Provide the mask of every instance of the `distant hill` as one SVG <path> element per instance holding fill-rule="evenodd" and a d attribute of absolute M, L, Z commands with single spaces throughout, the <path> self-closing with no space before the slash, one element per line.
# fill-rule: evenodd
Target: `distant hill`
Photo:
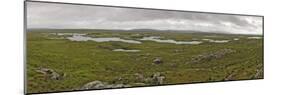
<path fill-rule="evenodd" d="M 40 28 L 33 28 L 31 29 L 27 29 L 28 32 L 78 32 L 76 31 L 83 32 L 89 32 L 93 31 L 106 32 L 171 32 L 184 33 L 201 34 L 208 34 L 213 35 L 215 34 L 220 35 L 224 34 L 225 35 L 248 35 L 246 34 L 233 34 L 228 32 L 222 31 L 215 31 L 209 32 L 194 30 L 165 30 L 149 29 L 132 29 L 128 30 L 118 29 L 56 29 Z"/>

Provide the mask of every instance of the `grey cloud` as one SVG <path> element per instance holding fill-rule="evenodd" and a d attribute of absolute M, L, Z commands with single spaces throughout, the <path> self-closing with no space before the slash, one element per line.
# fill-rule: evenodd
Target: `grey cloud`
<path fill-rule="evenodd" d="M 79 5 L 59 4 L 49 3 L 27 2 L 27 27 L 30 28 L 87 28 L 110 29 L 123 29 L 146 28 L 157 29 L 192 30 L 197 30 L 209 32 L 216 31 L 223 31 L 231 33 L 254 34 L 262 34 L 262 18 L 260 17 L 241 16 L 218 14 L 199 13 L 189 12 L 170 11 L 158 10 L 137 9 L 127 8 L 108 7 L 98 6 L 85 6 Z"/>

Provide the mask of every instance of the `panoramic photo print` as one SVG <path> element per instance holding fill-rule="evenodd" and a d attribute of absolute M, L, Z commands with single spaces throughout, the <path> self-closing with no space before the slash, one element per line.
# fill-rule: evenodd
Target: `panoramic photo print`
<path fill-rule="evenodd" d="M 90 5 L 28 1 L 25 4 L 25 33 L 26 37 L 25 42 L 26 46 L 25 79 L 26 93 L 39 93 L 107 89 L 136 87 L 155 86 L 177 84 L 183 84 L 226 81 L 242 80 L 263 79 L 264 74 L 263 65 L 263 16 L 243 15 L 182 11 L 151 9 Z"/>

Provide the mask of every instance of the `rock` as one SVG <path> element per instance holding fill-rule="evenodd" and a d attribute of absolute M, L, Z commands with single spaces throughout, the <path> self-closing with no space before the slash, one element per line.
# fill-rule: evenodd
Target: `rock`
<path fill-rule="evenodd" d="M 130 85 L 120 84 L 112 84 L 110 85 L 106 85 L 106 88 L 119 88 L 130 87 Z"/>
<path fill-rule="evenodd" d="M 56 80 L 60 80 L 61 79 L 59 74 L 55 72 L 51 74 L 51 79 Z"/>
<path fill-rule="evenodd" d="M 153 74 L 153 78 L 161 76 L 161 73 L 159 72 L 157 72 Z"/>
<path fill-rule="evenodd" d="M 120 84 L 108 84 L 104 82 L 98 81 L 92 81 L 94 82 L 90 82 L 81 87 L 80 90 L 96 89 L 113 88 L 119 88 L 130 87 L 130 85 Z"/>
<path fill-rule="evenodd" d="M 202 61 L 209 61 L 214 59 L 218 59 L 223 57 L 227 54 L 234 53 L 237 51 L 230 49 L 221 49 L 223 50 L 219 50 L 215 52 L 208 53 L 202 54 L 192 57 L 190 62 L 186 62 L 189 63 L 198 63 Z"/>
<path fill-rule="evenodd" d="M 232 78 L 233 74 L 229 75 L 224 79 L 225 81 L 234 80 Z"/>
<path fill-rule="evenodd" d="M 157 78 L 157 84 L 163 84 L 164 82 L 165 77 L 164 76 L 160 76 L 158 77 Z"/>
<path fill-rule="evenodd" d="M 160 58 L 156 58 L 153 60 L 153 63 L 158 64 L 164 63 L 163 62 Z"/>
<path fill-rule="evenodd" d="M 152 77 L 153 83 L 159 85 L 159 84 L 163 84 L 163 82 L 165 78 L 165 76 L 164 76 L 159 72 L 155 73 L 154 73 Z"/>
<path fill-rule="evenodd" d="M 233 77 L 235 74 L 235 72 L 232 72 L 223 79 L 227 81 L 230 80 L 234 80 Z"/>
<path fill-rule="evenodd" d="M 136 77 L 136 80 L 143 81 L 144 81 L 145 78 L 144 77 L 142 74 L 137 73 L 133 75 L 137 76 Z"/>
<path fill-rule="evenodd" d="M 157 85 L 165 83 L 164 82 L 165 76 L 159 72 L 157 72 L 153 74 L 152 73 L 151 77 L 144 78 L 143 82 L 149 84 Z"/>
<path fill-rule="evenodd" d="M 131 85 L 136 86 L 145 86 L 147 84 L 143 83 L 134 83 Z"/>
<path fill-rule="evenodd" d="M 162 83 L 163 79 L 164 78 L 160 75 L 162 74 L 158 72 L 154 74 L 153 77 L 152 77 L 154 81 L 158 84 L 161 84 Z M 160 82 L 161 82 L 161 83 L 160 83 Z"/>
<path fill-rule="evenodd" d="M 45 75 L 43 76 L 47 76 L 46 77 L 51 79 L 54 80 L 58 80 L 62 79 L 63 76 L 59 76 L 61 75 L 59 74 L 53 70 L 51 69 L 44 68 L 40 68 L 36 70 L 36 71 Z M 66 75 L 65 73 L 64 76 Z"/>
<path fill-rule="evenodd" d="M 90 82 L 84 85 L 84 87 L 83 85 L 81 89 L 85 90 L 92 89 L 102 89 L 106 87 L 105 84 L 100 81 L 92 81 L 94 82 Z"/>
<path fill-rule="evenodd" d="M 149 83 L 148 84 L 153 82 L 153 79 L 151 78 L 145 78 L 144 81 L 145 83 Z"/>
<path fill-rule="evenodd" d="M 258 69 L 257 71 L 256 69 L 256 73 L 253 78 L 256 78 L 254 79 L 259 78 L 263 78 L 263 70 L 262 69 Z"/>
<path fill-rule="evenodd" d="M 112 83 L 114 84 L 117 83 L 122 82 L 123 78 L 121 77 L 115 77 L 117 78 L 113 79 Z"/>

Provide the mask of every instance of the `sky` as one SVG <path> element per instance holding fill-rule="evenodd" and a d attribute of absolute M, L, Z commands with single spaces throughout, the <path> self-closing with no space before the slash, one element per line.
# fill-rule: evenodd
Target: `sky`
<path fill-rule="evenodd" d="M 97 6 L 89 6 L 81 5 L 65 4 L 49 3 L 31 2 L 27 2 L 26 6 L 27 20 L 27 28 L 42 28 L 65 29 L 122 29 L 126 30 L 135 29 L 146 29 L 169 30 L 192 30 L 204 32 L 217 32 L 237 34 L 262 34 L 262 29 L 263 23 L 262 17 L 254 16 L 229 15 L 223 14 L 214 14 L 204 13 L 171 11 L 161 10 L 138 9 L 130 8 L 111 7 Z"/>

